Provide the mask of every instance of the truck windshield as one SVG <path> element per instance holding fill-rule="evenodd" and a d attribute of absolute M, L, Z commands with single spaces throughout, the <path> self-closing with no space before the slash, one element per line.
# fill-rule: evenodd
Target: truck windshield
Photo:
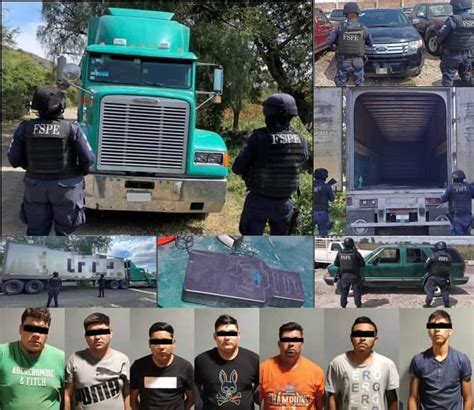
<path fill-rule="evenodd" d="M 110 55 L 91 55 L 90 60 L 88 74 L 88 79 L 93 82 L 110 83 L 141 85 L 148 85 L 160 87 L 181 88 L 191 88 L 192 64 L 188 62 L 165 60 L 155 60 L 139 58 Z"/>
<path fill-rule="evenodd" d="M 453 14 L 452 7 L 450 4 L 438 4 L 434 5 L 430 5 L 429 8 L 430 15 L 435 17 L 438 16 L 450 16 Z"/>
<path fill-rule="evenodd" d="M 397 27 L 410 26 L 411 24 L 407 18 L 402 12 L 398 10 L 383 9 L 381 10 L 372 10 L 362 11 L 359 17 L 360 22 L 368 27 Z"/>

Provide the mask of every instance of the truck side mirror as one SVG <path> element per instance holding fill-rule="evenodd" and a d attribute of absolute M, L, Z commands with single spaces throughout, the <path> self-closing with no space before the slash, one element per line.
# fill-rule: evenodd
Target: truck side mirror
<path fill-rule="evenodd" d="M 80 68 L 79 66 L 75 64 L 69 63 L 64 66 L 60 74 L 61 79 L 62 79 L 68 82 L 68 83 L 76 81 L 80 78 L 81 72 Z"/>
<path fill-rule="evenodd" d="M 213 90 L 217 95 L 221 95 L 223 92 L 223 69 L 224 68 L 220 67 L 214 69 L 214 73 Z"/>

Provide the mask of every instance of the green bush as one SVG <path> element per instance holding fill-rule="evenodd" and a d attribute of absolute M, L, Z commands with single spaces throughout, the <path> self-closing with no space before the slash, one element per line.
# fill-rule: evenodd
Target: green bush
<path fill-rule="evenodd" d="M 293 204 L 296 211 L 297 209 L 299 213 L 298 220 L 297 235 L 313 235 L 312 208 L 312 177 L 311 173 L 307 172 L 303 172 L 300 176 L 300 191 L 301 191 L 299 196 L 295 194 L 293 197 Z"/>
<path fill-rule="evenodd" d="M 21 51 L 4 48 L 2 52 L 3 61 L 2 70 L 2 121 L 22 118 L 26 113 L 25 105 L 30 101 L 34 92 L 38 87 L 43 85 L 52 84 L 54 80 L 52 73 L 43 67 L 29 55 Z"/>

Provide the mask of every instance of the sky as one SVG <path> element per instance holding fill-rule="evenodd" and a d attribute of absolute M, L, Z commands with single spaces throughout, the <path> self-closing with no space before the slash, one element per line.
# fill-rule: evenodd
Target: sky
<path fill-rule="evenodd" d="M 129 259 L 133 261 L 138 266 L 147 269 L 151 272 L 156 272 L 156 237 L 124 236 L 117 236 L 113 238 L 110 250 L 106 254 L 112 256 Z"/>
<path fill-rule="evenodd" d="M 19 28 L 21 32 L 19 36 L 16 37 L 17 48 L 33 53 L 41 57 L 46 58 L 46 54 L 36 37 L 36 32 L 38 27 L 42 21 L 42 17 L 41 12 L 42 4 L 41 0 L 36 2 L 2 2 L 2 24 L 12 28 Z"/>

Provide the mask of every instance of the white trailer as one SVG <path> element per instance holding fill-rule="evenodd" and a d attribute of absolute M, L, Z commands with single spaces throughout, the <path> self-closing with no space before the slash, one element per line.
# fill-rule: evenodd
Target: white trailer
<path fill-rule="evenodd" d="M 98 254 L 89 255 L 49 248 L 32 244 L 8 241 L 5 247 L 2 273 L 0 277 L 2 292 L 7 295 L 12 295 L 21 293 L 34 294 L 41 292 L 54 272 L 58 272 L 60 279 L 64 282 L 97 281 L 103 273 L 108 288 L 115 289 L 128 287 L 127 272 L 124 259 Z"/>

